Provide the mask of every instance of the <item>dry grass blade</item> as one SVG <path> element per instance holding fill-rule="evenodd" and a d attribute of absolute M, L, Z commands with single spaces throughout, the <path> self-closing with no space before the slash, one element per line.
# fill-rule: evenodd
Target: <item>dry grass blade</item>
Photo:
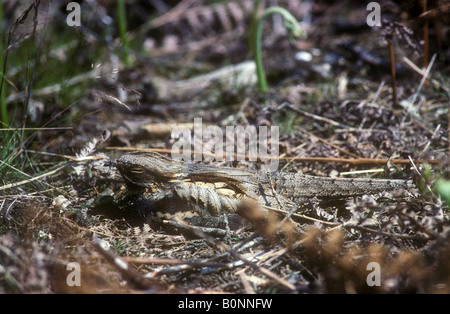
<path fill-rule="evenodd" d="M 280 156 L 279 160 L 295 161 L 300 162 L 309 162 L 332 163 L 347 163 L 352 165 L 381 164 L 385 164 L 389 162 L 393 164 L 409 164 L 411 160 L 407 159 L 385 159 L 363 158 L 353 159 L 343 158 L 321 157 L 296 157 Z M 162 153 L 171 154 L 171 149 L 151 148 L 144 148 L 122 147 L 110 147 L 105 148 L 110 150 L 127 151 L 146 151 Z M 427 163 L 432 164 L 436 164 L 440 161 L 432 159 L 427 160 L 421 159 L 415 159 L 414 162 L 418 164 Z M 213 154 L 206 154 L 202 152 L 205 156 L 219 158 L 225 158 L 225 154 L 221 156 Z M 249 159 L 249 155 L 242 155 L 234 154 L 234 159 L 241 158 L 245 158 Z M 250 156 L 254 158 L 259 156 Z M 196 154 L 193 151 L 192 154 Z"/>
<path fill-rule="evenodd" d="M 419 74 L 424 77 L 427 76 L 426 71 L 427 70 L 423 70 L 413 63 L 410 59 L 405 56 L 404 55 L 402 59 L 404 63 L 405 63 L 415 71 Z M 444 89 L 442 85 L 435 79 L 431 79 L 432 84 L 441 89 Z"/>
<path fill-rule="evenodd" d="M 219 241 L 207 234 L 197 229 L 187 225 L 181 220 L 176 221 L 181 224 L 185 224 L 185 227 L 191 229 L 191 231 L 201 238 L 211 243 L 216 246 L 225 250 L 232 256 L 240 260 L 245 264 L 254 268 L 263 274 L 270 278 L 274 280 L 291 291 L 295 291 L 297 288 L 286 280 L 280 277 L 268 269 L 260 266 L 254 262 L 244 257 L 244 256 L 233 249 L 225 243 Z"/>
<path fill-rule="evenodd" d="M 205 267 L 212 267 L 223 268 L 228 267 L 229 264 L 222 263 L 210 261 L 194 261 L 184 260 L 186 261 L 181 260 L 166 258 L 148 258 L 126 257 L 121 258 L 129 263 L 137 264 L 141 264 L 145 265 L 145 264 L 168 265 L 185 265 L 202 268 Z"/>
<path fill-rule="evenodd" d="M 149 290 L 150 289 L 156 292 L 160 287 L 156 283 L 156 282 L 148 278 L 146 278 L 131 267 L 128 262 L 122 259 L 115 254 L 111 249 L 108 243 L 95 236 L 93 242 L 95 246 L 102 256 L 117 268 L 124 278 L 125 279 L 134 286 L 139 289 Z"/>
<path fill-rule="evenodd" d="M 42 179 L 55 174 L 67 167 L 68 167 L 69 164 L 66 164 L 53 170 L 40 175 L 29 179 L 13 183 L 2 186 L 0 186 L 0 191 L 5 190 L 19 186 Z"/>
<path fill-rule="evenodd" d="M 427 20 L 426 19 L 423 28 L 423 37 L 424 41 L 423 48 L 423 67 L 426 68 L 428 67 L 429 51 L 429 21 Z M 427 12 L 427 0 L 422 0 L 422 2 L 423 14 Z"/>
<path fill-rule="evenodd" d="M 389 52 L 391 68 L 391 82 L 392 92 L 393 102 L 393 106 L 396 107 L 398 106 L 397 94 L 396 87 L 396 79 L 395 60 L 395 56 L 393 40 L 389 40 Z"/>

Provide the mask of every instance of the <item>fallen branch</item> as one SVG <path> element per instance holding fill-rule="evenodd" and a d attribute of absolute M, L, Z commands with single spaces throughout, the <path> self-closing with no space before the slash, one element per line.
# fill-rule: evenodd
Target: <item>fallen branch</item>
<path fill-rule="evenodd" d="M 65 168 L 70 164 L 68 163 L 58 168 L 51 171 L 45 173 L 36 177 L 21 181 L 5 185 L 0 187 L 0 191 L 15 187 L 29 183 L 35 181 L 39 180 L 52 175 L 60 171 Z"/>
<path fill-rule="evenodd" d="M 286 280 L 280 277 L 267 268 L 260 266 L 254 262 L 249 260 L 226 244 L 226 243 L 219 241 L 195 228 L 192 228 L 192 232 L 201 238 L 207 241 L 216 246 L 225 250 L 232 256 L 238 259 L 247 265 L 257 270 L 263 274 L 277 282 L 288 289 L 293 291 L 297 289 L 295 286 Z M 177 221 L 181 224 L 185 224 L 182 220 Z M 187 229 L 192 227 L 186 224 Z"/>
<path fill-rule="evenodd" d="M 350 159 L 344 158 L 322 157 L 288 157 L 282 156 L 277 159 L 282 160 L 302 162 L 310 162 L 333 163 L 347 163 L 353 165 L 378 164 L 384 164 L 388 163 L 397 164 L 409 164 L 411 160 L 407 159 L 382 159 L 366 158 Z M 116 147 L 110 146 L 105 149 L 111 150 L 126 151 L 149 151 L 154 152 L 171 154 L 171 149 L 157 148 L 144 148 L 122 147 Z M 438 164 L 438 160 L 430 159 L 417 159 L 412 162 L 419 164 L 427 163 L 430 164 Z M 255 156 L 234 154 L 234 159 L 241 158 L 254 158 L 258 156 Z M 203 153 L 204 156 L 219 158 L 225 159 L 225 155 L 219 156 L 221 155 Z M 193 151 L 192 154 L 196 154 Z"/>

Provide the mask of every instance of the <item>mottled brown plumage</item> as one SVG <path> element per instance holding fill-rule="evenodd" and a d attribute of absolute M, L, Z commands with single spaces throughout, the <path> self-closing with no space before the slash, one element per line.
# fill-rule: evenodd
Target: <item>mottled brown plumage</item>
<path fill-rule="evenodd" d="M 156 153 L 146 152 L 132 152 L 124 155 L 117 159 L 116 166 L 128 185 L 131 192 L 137 194 L 139 210 L 144 214 L 148 211 L 165 209 L 168 213 L 183 211 L 192 211 L 204 216 L 210 215 L 217 216 L 222 213 L 234 213 L 243 200 L 248 199 L 256 200 L 263 210 L 268 207 L 288 210 L 294 205 L 304 203 L 315 197 L 320 199 L 349 197 L 367 194 L 371 194 L 398 189 L 410 190 L 413 186 L 412 182 L 404 180 L 334 178 L 313 176 L 296 173 L 253 171 L 249 170 L 176 161 Z"/>

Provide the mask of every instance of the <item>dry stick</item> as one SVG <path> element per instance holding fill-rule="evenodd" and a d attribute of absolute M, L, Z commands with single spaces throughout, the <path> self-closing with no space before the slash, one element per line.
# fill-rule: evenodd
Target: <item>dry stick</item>
<path fill-rule="evenodd" d="M 104 155 L 90 156 L 80 157 L 67 155 L 55 153 L 46 152 L 42 152 L 33 150 L 24 150 L 24 152 L 45 155 L 50 156 L 54 156 L 63 158 L 76 162 L 82 162 L 92 160 L 96 160 L 105 159 L 109 158 Z"/>
<path fill-rule="evenodd" d="M 295 108 L 291 105 L 286 103 L 284 103 L 277 109 L 280 110 L 285 107 L 296 113 L 311 117 L 317 120 L 324 121 L 332 125 L 343 127 L 346 129 L 349 129 L 349 127 L 333 120 L 315 115 L 299 109 Z M 302 131 L 317 138 L 321 142 L 331 147 L 336 149 L 341 152 L 358 160 L 364 158 L 361 158 L 357 155 L 350 152 L 334 144 L 307 131 L 302 129 Z M 296 159 L 290 159 L 288 157 L 285 159 L 298 161 L 297 157 L 293 157 Z M 381 89 L 380 86 L 377 92 L 377 96 Z M 378 97 L 376 96 L 373 101 Z M 406 163 L 409 163 L 406 161 L 405 159 Z"/>
<path fill-rule="evenodd" d="M 429 65 L 428 66 L 424 72 L 424 74 L 415 93 L 413 94 L 412 99 L 410 102 L 412 107 L 412 105 L 414 105 L 427 79 L 435 61 L 437 54 L 434 54 L 430 61 Z M 414 114 L 410 116 L 412 117 L 414 122 L 420 125 L 431 134 L 433 135 L 434 133 L 433 131 L 424 126 L 421 122 L 414 118 Z M 402 125 L 404 124 L 409 114 L 409 110 L 407 110 L 405 115 L 404 116 L 402 121 L 401 124 Z M 418 110 L 420 106 L 419 104 L 416 109 Z"/>
<path fill-rule="evenodd" d="M 406 217 L 415 225 L 424 233 L 428 235 L 430 239 L 435 239 L 439 238 L 439 234 L 431 230 L 430 230 L 421 224 L 416 218 L 409 214 L 404 212 L 399 211 L 398 214 Z"/>
<path fill-rule="evenodd" d="M 405 56 L 404 55 L 402 59 L 404 63 L 405 63 L 420 75 L 423 77 L 426 75 L 425 72 L 425 70 L 421 69 L 416 65 L 409 59 Z M 441 84 L 435 79 L 427 79 L 431 81 L 433 85 L 434 85 L 438 88 L 445 90 Z M 428 67 L 424 69 L 426 69 L 429 67 L 427 66 Z"/>
<path fill-rule="evenodd" d="M 428 20 L 435 19 L 441 16 L 446 16 L 443 14 L 450 12 L 450 4 L 442 4 L 442 5 L 436 8 L 434 8 L 420 14 L 420 16 L 413 19 L 405 23 L 405 26 L 409 28 L 413 28 L 418 25 Z"/>
<path fill-rule="evenodd" d="M 400 234 L 392 233 L 373 229 L 357 225 L 352 225 L 345 223 L 330 229 L 329 231 L 339 228 L 354 229 L 367 232 L 370 233 L 377 234 L 393 238 L 404 239 L 428 241 L 433 238 L 432 236 L 426 237 L 414 235 Z"/>
<path fill-rule="evenodd" d="M 396 76 L 395 67 L 395 56 L 394 52 L 393 35 L 393 30 L 390 37 L 388 41 L 389 48 L 389 52 L 391 68 L 391 82 L 393 97 L 393 106 L 396 107 L 398 106 L 397 96 L 396 93 L 396 87 L 395 74 Z"/>
<path fill-rule="evenodd" d="M 49 176 L 54 174 L 58 172 L 69 165 L 71 163 L 68 163 L 54 170 L 48 172 L 36 177 L 21 181 L 13 183 L 8 184 L 3 186 L 0 186 L 0 191 L 26 184 Z M 41 154 L 45 154 L 49 155 L 60 156 L 68 159 L 75 162 L 81 162 L 89 160 L 95 160 L 104 159 L 107 157 L 103 156 L 96 156 L 80 157 L 80 158 L 67 155 L 63 155 L 47 153 L 41 152 Z M 29 176 L 31 175 L 29 175 L 4 162 L 0 160 L 0 163 L 4 164 L 9 167 L 22 174 L 22 175 Z"/>
<path fill-rule="evenodd" d="M 370 103 L 372 105 L 374 105 L 380 94 L 384 86 L 385 82 L 384 79 L 380 84 L 373 98 Z M 357 129 L 362 129 L 361 127 Z"/>
<path fill-rule="evenodd" d="M 309 135 L 314 137 L 321 142 L 331 147 L 336 149 L 342 153 L 357 159 L 361 158 L 359 156 L 348 151 L 326 140 L 312 133 L 307 131 L 308 130 L 301 129 L 301 131 Z"/>
<path fill-rule="evenodd" d="M 120 258 L 129 263 L 138 264 L 151 264 L 174 265 L 187 265 L 195 267 L 216 267 L 225 268 L 230 265 L 227 263 L 222 263 L 207 261 L 189 261 L 173 259 L 165 258 L 150 258 L 128 257 L 122 257 Z"/>
<path fill-rule="evenodd" d="M 288 216 L 287 215 L 312 222 L 317 223 L 318 223 L 331 227 L 338 227 L 342 225 L 334 222 L 330 222 L 319 219 L 296 213 L 291 213 L 285 210 L 267 206 L 263 205 L 262 207 L 268 210 L 285 215 L 286 218 Z"/>
<path fill-rule="evenodd" d="M 331 228 L 326 231 L 330 231 L 341 228 L 350 229 L 356 229 L 370 233 L 377 234 L 394 238 L 405 239 L 428 240 L 431 238 L 435 238 L 437 234 L 430 234 L 426 233 L 430 236 L 428 237 L 414 236 L 415 235 L 397 234 L 373 229 L 361 226 L 348 223 L 338 223 L 330 222 L 307 216 L 300 214 L 295 213 L 291 216 L 295 217 L 313 222 L 317 222 L 329 227 Z M 272 211 L 277 212 L 284 214 L 288 214 L 288 212 L 284 210 L 279 209 L 266 206 L 263 207 Z"/>
<path fill-rule="evenodd" d="M 69 165 L 69 163 L 66 164 L 54 170 L 48 172 L 36 177 L 18 182 L 13 183 L 2 186 L 0 186 L 0 191 L 15 187 L 32 182 L 47 177 L 56 173 L 63 169 Z"/>
<path fill-rule="evenodd" d="M 429 33 L 428 35 L 429 27 L 429 23 L 428 18 L 425 22 L 423 32 L 424 30 L 424 45 L 423 50 L 424 48 L 424 54 L 423 67 L 425 70 L 428 66 L 429 45 Z M 422 3 L 423 9 L 423 13 L 426 13 L 427 11 L 427 0 L 423 0 Z"/>
<path fill-rule="evenodd" d="M 235 268 L 238 266 L 236 262 L 226 263 L 215 262 L 229 255 L 229 253 L 222 253 L 206 260 L 200 261 L 191 261 L 171 260 L 168 264 L 174 265 L 174 267 L 161 269 L 154 273 L 156 276 L 170 273 L 189 270 L 194 268 L 203 267 L 212 267 L 230 269 Z M 144 264 L 151 263 L 151 261 L 157 261 L 154 263 L 158 264 L 158 260 L 159 260 L 161 264 L 164 264 L 164 260 L 169 260 L 167 259 L 157 258 L 157 259 L 153 258 L 154 259 L 146 258 L 142 259 L 138 258 L 123 258 L 127 261 L 139 264 L 140 263 Z M 250 240 L 247 238 L 236 247 L 238 251 L 242 249 L 245 244 Z M 179 242 L 178 243 L 174 243 L 171 245 L 177 245 L 182 244 Z"/>
<path fill-rule="evenodd" d="M 286 103 L 282 103 L 277 109 L 278 111 L 286 107 L 287 108 L 292 111 L 299 114 L 312 118 L 316 120 L 323 121 L 332 125 L 343 128 L 347 129 L 351 127 L 346 125 L 328 118 L 322 117 L 305 111 L 298 108 L 293 107 L 291 104 Z"/>
<path fill-rule="evenodd" d="M 329 162 L 334 163 L 347 163 L 353 165 L 378 164 L 385 164 L 388 162 L 395 164 L 409 164 L 411 160 L 407 159 L 380 159 L 366 158 L 352 159 L 340 158 L 318 157 L 278 157 L 279 160 L 285 160 L 301 162 L 321 162 L 325 163 Z M 147 148 L 119 147 L 107 147 L 106 149 L 110 150 L 131 151 L 147 151 L 154 152 L 171 154 L 171 149 Z M 429 160 L 420 159 L 418 160 L 414 160 L 414 162 L 420 164 L 422 163 L 437 164 L 438 160 L 431 159 Z M 212 157 L 225 159 L 226 156 L 222 155 L 212 154 L 203 153 L 203 155 Z M 259 157 L 257 156 L 241 155 L 235 154 L 234 155 L 235 158 L 240 157 L 240 158 Z"/>
<path fill-rule="evenodd" d="M 59 92 L 64 88 L 62 86 L 67 87 L 75 85 L 88 79 L 94 79 L 98 74 L 94 71 L 91 71 L 75 76 L 70 79 L 66 80 L 62 83 L 58 83 L 51 86 L 48 86 L 38 90 L 33 90 L 33 96 L 43 96 Z M 6 103 L 8 103 L 19 100 L 26 96 L 26 92 L 19 92 L 11 95 L 6 99 Z"/>
<path fill-rule="evenodd" d="M 74 128 L 72 127 L 45 127 L 39 128 L 41 127 L 37 127 L 35 128 L 0 128 L 0 131 L 12 131 L 29 130 L 45 131 L 48 130 L 69 130 Z"/>
<path fill-rule="evenodd" d="M 351 225 L 347 223 L 337 224 L 339 223 L 334 223 L 323 221 L 319 221 L 319 222 L 333 227 L 325 230 L 326 233 L 330 232 L 334 230 L 343 228 L 346 229 L 356 229 L 364 232 L 381 235 L 389 237 L 394 238 L 409 240 L 418 240 L 427 241 L 437 238 L 435 234 L 428 234 L 428 237 L 400 234 L 391 233 L 379 230 L 377 230 L 357 225 Z M 298 247 L 306 241 L 306 239 L 302 239 L 297 241 L 288 247 L 285 247 L 273 253 L 273 255 L 277 258 L 294 249 Z M 306 218 L 312 220 L 319 220 L 314 218 L 304 216 L 301 218 Z"/>
<path fill-rule="evenodd" d="M 162 15 L 157 17 L 154 19 L 150 20 L 144 24 L 142 26 L 138 33 L 143 34 L 147 33 L 149 30 L 163 26 L 178 19 L 181 14 L 188 10 L 191 5 L 195 3 L 195 0 L 183 0 L 170 10 Z M 134 38 L 135 36 L 131 37 Z"/>
<path fill-rule="evenodd" d="M 217 240 L 213 237 L 199 230 L 188 225 L 183 221 L 179 219 L 175 219 L 179 223 L 185 225 L 185 227 L 191 229 L 191 231 L 201 238 L 205 240 L 218 247 L 222 248 L 228 252 L 232 256 L 240 260 L 245 264 L 254 268 L 263 274 L 289 289 L 293 291 L 297 289 L 295 286 L 284 279 L 280 277 L 268 269 L 257 264 L 249 260 L 225 243 Z"/>
<path fill-rule="evenodd" d="M 10 168 L 11 169 L 23 175 L 23 176 L 30 177 L 31 177 L 31 176 L 19 169 L 9 164 L 8 163 L 1 160 L 0 159 L 0 164 Z"/>
<path fill-rule="evenodd" d="M 152 280 L 145 277 L 133 268 L 129 266 L 128 262 L 125 261 L 114 253 L 107 242 L 102 240 L 95 236 L 94 235 L 93 243 L 99 253 L 119 271 L 124 279 L 125 279 L 134 286 L 140 289 L 147 289 L 152 288 Z"/>
<path fill-rule="evenodd" d="M 246 294 L 254 294 L 256 293 L 252 287 L 248 279 L 248 276 L 243 272 L 239 272 L 236 274 L 238 274 L 240 278 Z"/>

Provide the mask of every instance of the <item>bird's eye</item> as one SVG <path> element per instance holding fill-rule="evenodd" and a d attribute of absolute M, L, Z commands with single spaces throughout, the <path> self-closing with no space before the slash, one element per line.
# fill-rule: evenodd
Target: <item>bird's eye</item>
<path fill-rule="evenodd" d="M 135 168 L 131 168 L 130 171 L 132 173 L 136 174 L 140 174 L 144 172 L 144 168 L 140 167 L 133 167 Z"/>

